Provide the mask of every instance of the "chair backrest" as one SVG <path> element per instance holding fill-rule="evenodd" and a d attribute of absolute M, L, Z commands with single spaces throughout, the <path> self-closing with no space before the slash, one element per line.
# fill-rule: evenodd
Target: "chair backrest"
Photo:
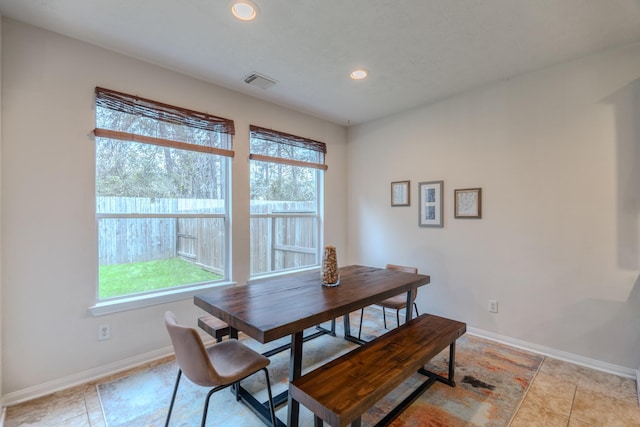
<path fill-rule="evenodd" d="M 402 266 L 398 265 L 391 264 L 387 264 L 385 268 L 388 269 L 406 272 L 408 273 L 417 274 L 419 270 L 415 267 Z M 418 289 L 416 288 L 413 293 L 413 296 L 412 301 L 415 301 L 416 297 L 417 297 Z"/>
<path fill-rule="evenodd" d="M 193 328 L 182 326 L 178 324 L 175 315 L 170 311 L 165 312 L 165 324 L 171 340 L 179 367 L 189 380 L 198 385 L 209 387 L 220 385 L 221 381 L 219 376 L 212 364 L 206 349 L 197 331 Z"/>
<path fill-rule="evenodd" d="M 415 267 L 402 266 L 398 265 L 391 264 L 387 264 L 385 268 L 409 273 L 416 274 L 418 273 L 418 269 Z"/>

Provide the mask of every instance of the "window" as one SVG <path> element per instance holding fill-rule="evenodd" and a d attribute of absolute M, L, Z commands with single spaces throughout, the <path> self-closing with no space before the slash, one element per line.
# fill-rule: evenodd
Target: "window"
<path fill-rule="evenodd" d="M 98 301 L 163 292 L 171 289 L 228 280 L 229 262 L 229 173 L 234 125 L 232 121 L 101 88 L 96 88 L 96 212 L 98 231 Z"/>
<path fill-rule="evenodd" d="M 251 276 L 312 267 L 320 264 L 321 224 L 321 207 L 323 203 L 323 172 L 326 168 L 325 163 L 326 146 L 324 143 L 255 126 L 250 126 L 250 191 L 251 221 L 250 226 L 251 240 Z"/>

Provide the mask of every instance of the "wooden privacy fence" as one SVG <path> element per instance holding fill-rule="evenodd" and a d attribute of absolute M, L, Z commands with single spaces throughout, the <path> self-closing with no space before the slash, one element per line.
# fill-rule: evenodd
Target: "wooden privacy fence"
<path fill-rule="evenodd" d="M 225 262 L 224 257 L 226 242 L 224 200 L 206 200 L 118 197 L 97 197 L 98 232 L 99 236 L 99 264 L 105 265 L 151 261 L 179 257 L 202 266 L 211 271 L 223 274 Z"/>
<path fill-rule="evenodd" d="M 224 275 L 226 238 L 226 229 L 223 200 L 204 200 L 108 197 L 98 197 L 97 202 L 99 245 L 99 264 L 104 265 L 150 261 L 178 257 L 199 265 L 211 271 Z M 261 202 L 252 201 L 250 226 L 251 240 L 251 274 L 260 274 L 272 271 L 314 265 L 318 263 L 317 245 L 318 240 L 319 218 L 315 211 L 315 204 L 307 202 Z"/>

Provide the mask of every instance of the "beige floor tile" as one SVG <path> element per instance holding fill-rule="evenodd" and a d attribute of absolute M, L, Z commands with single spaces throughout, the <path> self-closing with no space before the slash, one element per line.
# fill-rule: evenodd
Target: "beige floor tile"
<path fill-rule="evenodd" d="M 99 418 L 92 419 L 91 416 L 89 417 L 90 425 L 92 427 L 108 427 L 104 418 L 101 414 Z"/>
<path fill-rule="evenodd" d="M 574 418 L 570 418 L 568 427 L 595 427 L 592 425 L 576 419 Z"/>
<path fill-rule="evenodd" d="M 126 376 L 129 376 L 138 372 L 148 369 L 148 364 L 143 364 L 136 367 L 130 368 L 101 378 L 91 383 L 95 385 L 99 383 L 103 383 L 116 380 Z"/>
<path fill-rule="evenodd" d="M 578 386 L 576 390 L 576 395 L 570 417 L 593 426 L 612 427 L 623 427 L 640 426 L 640 409 L 637 405 L 633 405 L 606 395 L 600 392 L 591 390 Z"/>
<path fill-rule="evenodd" d="M 59 423 L 55 424 L 43 424 L 49 427 L 91 427 L 89 420 L 86 413 L 72 418 L 67 419 Z"/>
<path fill-rule="evenodd" d="M 574 384 L 583 388 L 603 393 L 630 404 L 638 405 L 638 400 L 635 379 L 627 378 L 607 373 L 593 369 L 547 357 L 540 368 L 540 372 L 551 375 L 569 383 Z"/>
<path fill-rule="evenodd" d="M 101 427 L 106 426 L 100 400 L 95 387 L 92 392 L 85 393 L 85 402 L 87 411 L 87 415 L 91 426 L 94 427 Z"/>
<path fill-rule="evenodd" d="M 48 426 L 47 427 L 70 424 L 74 419 L 78 423 L 78 417 L 84 417 L 88 426 L 88 421 L 84 397 L 83 394 L 74 389 L 59 392 L 18 405 L 8 407 L 4 427 Z"/>
<path fill-rule="evenodd" d="M 592 390 L 609 396 L 633 406 L 638 407 L 638 400 L 636 383 L 635 379 L 626 378 L 597 371 L 596 371 L 579 383 L 578 386 Z"/>
<path fill-rule="evenodd" d="M 576 386 L 557 377 L 545 373 L 539 372 L 536 376 L 526 396 L 528 402 L 553 413 L 569 416 L 571 412 L 571 408 L 574 398 Z"/>
<path fill-rule="evenodd" d="M 539 372 L 551 375 L 573 384 L 577 385 L 582 378 L 588 375 L 589 368 L 585 368 L 581 366 L 549 357 L 546 357 L 541 366 Z"/>
<path fill-rule="evenodd" d="M 569 420 L 569 416 L 552 412 L 538 405 L 538 403 L 525 398 L 515 417 L 509 425 L 511 427 L 567 427 Z"/>

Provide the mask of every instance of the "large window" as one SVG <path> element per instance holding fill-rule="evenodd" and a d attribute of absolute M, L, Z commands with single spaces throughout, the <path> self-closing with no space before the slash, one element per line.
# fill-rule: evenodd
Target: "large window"
<path fill-rule="evenodd" d="M 96 213 L 98 229 L 98 252 L 99 258 L 98 301 L 166 291 L 170 289 L 227 280 L 229 267 L 229 172 L 232 149 L 233 121 L 101 88 L 96 88 Z"/>
<path fill-rule="evenodd" d="M 326 144 L 316 141 L 251 125 L 250 133 L 251 243 L 251 275 L 254 276 L 276 272 L 306 268 L 319 265 L 322 223 L 320 214 L 323 201 L 323 172 L 326 168 L 324 159 L 326 151 Z"/>

